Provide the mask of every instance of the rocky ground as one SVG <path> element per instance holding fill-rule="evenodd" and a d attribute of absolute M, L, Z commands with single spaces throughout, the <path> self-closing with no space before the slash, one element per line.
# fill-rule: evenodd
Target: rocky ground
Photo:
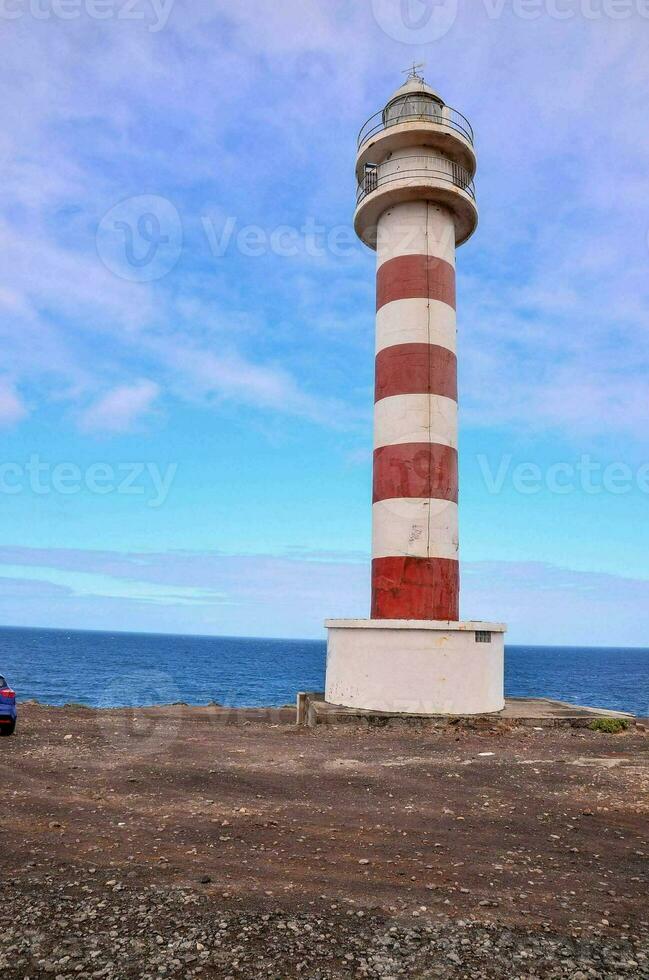
<path fill-rule="evenodd" d="M 17 736 L 0 740 L 3 809 L 0 813 L 0 968 L 3 978 L 293 978 L 327 978 L 649 978 L 649 735 L 641 731 L 612 736 L 580 731 L 495 730 L 434 732 L 350 729 L 295 729 L 291 712 L 230 714 L 214 709 L 173 708 L 129 711 L 98 711 L 22 706 Z"/>

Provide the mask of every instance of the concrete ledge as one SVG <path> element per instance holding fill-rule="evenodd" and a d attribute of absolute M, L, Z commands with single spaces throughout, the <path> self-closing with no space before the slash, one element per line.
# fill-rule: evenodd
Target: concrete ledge
<path fill-rule="evenodd" d="M 503 624 L 478 621 L 464 621 L 458 622 L 450 621 L 412 620 L 356 619 L 342 620 L 330 619 L 325 621 L 325 627 L 329 629 L 389 630 L 398 630 L 472 632 L 485 631 L 495 633 L 507 633 L 507 626 Z"/>
<path fill-rule="evenodd" d="M 636 726 L 636 719 L 632 714 L 584 706 L 580 706 L 544 698 L 508 698 L 502 711 L 479 715 L 421 715 L 362 710 L 331 704 L 325 701 L 322 693 L 302 693 L 298 695 L 300 724 L 310 727 L 321 725 L 355 725 L 380 728 L 386 727 L 443 728 L 459 725 L 472 728 L 485 728 L 500 724 L 505 727 L 572 728 L 585 728 L 594 720 L 602 718 L 613 718 L 626 720 L 631 728 Z"/>

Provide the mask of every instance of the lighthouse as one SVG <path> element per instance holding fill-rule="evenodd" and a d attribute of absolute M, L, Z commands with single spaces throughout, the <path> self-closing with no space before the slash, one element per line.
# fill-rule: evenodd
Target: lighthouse
<path fill-rule="evenodd" d="M 410 714 L 473 714 L 503 710 L 504 624 L 460 620 L 456 250 L 476 232 L 478 217 L 474 180 L 477 167 L 473 132 L 468 120 L 427 85 L 415 65 L 402 85 L 360 132 L 356 162 L 357 196 L 354 226 L 361 241 L 376 252 L 376 339 L 372 519 L 371 613 L 369 620 L 328 620 L 326 701 L 347 707 Z"/>

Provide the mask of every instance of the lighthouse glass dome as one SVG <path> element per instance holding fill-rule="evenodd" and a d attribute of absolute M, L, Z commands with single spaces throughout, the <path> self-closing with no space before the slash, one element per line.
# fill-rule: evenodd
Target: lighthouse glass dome
<path fill-rule="evenodd" d="M 418 79 L 411 78 L 395 95 L 387 105 L 383 112 L 383 126 L 395 125 L 401 122 L 414 119 L 422 119 L 434 122 L 442 118 L 444 103 L 427 85 Z"/>
<path fill-rule="evenodd" d="M 442 115 L 443 104 L 434 98 L 423 93 L 404 96 L 391 102 L 383 112 L 384 124 L 388 126 L 412 119 L 427 119 L 434 121 L 441 119 Z"/>

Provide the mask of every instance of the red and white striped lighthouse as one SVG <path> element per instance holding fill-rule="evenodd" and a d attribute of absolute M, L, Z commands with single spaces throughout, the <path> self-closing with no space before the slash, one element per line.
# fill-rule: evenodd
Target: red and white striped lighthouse
<path fill-rule="evenodd" d="M 379 217 L 378 234 L 374 475 L 373 493 L 372 617 L 386 619 L 459 620 L 457 394 L 455 287 L 455 233 L 452 213 L 431 200 L 396 203 Z"/>
<path fill-rule="evenodd" d="M 328 622 L 327 700 L 354 707 L 405 712 L 464 713 L 500 710 L 503 706 L 503 625 L 459 622 L 458 454 L 458 407 L 456 331 L 456 249 L 474 233 L 478 220 L 473 180 L 477 168 L 471 126 L 462 114 L 447 106 L 414 70 L 381 111 L 367 122 L 360 133 L 356 168 L 358 187 L 355 228 L 361 240 L 377 252 L 376 374 L 374 424 L 372 580 L 371 620 Z"/>

